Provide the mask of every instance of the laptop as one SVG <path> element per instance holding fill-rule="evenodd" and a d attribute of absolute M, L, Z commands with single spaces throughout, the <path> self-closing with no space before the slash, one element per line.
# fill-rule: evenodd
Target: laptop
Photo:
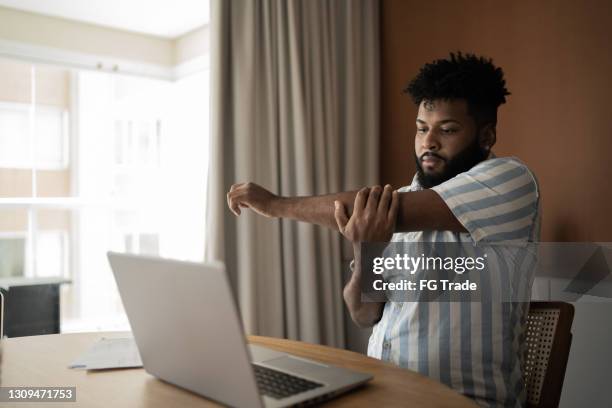
<path fill-rule="evenodd" d="M 237 407 L 280 407 L 318 403 L 361 385 L 372 379 L 371 375 L 340 368 L 255 345 L 247 345 L 236 305 L 223 264 L 217 263 L 194 263 L 109 252 L 108 256 L 129 322 L 146 371 L 162 380 L 224 404 Z"/>

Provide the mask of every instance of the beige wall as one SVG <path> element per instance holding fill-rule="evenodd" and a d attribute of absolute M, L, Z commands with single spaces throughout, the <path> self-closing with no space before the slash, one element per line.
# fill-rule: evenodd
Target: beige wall
<path fill-rule="evenodd" d="M 192 31 L 175 40 L 175 63 L 178 64 L 183 63 L 201 56 L 209 52 L 210 36 L 210 27 L 206 26 Z"/>
<path fill-rule="evenodd" d="M 32 197 L 32 172 L 28 169 L 18 169 L 0 168 L 0 198 L 7 197 Z M 70 169 L 63 170 L 37 170 L 37 192 L 39 197 L 66 197 L 70 196 Z"/>
<path fill-rule="evenodd" d="M 20 103 L 25 103 L 27 104 L 31 102 L 31 79 L 30 64 L 22 62 L 0 58 L 0 101 Z"/>
<path fill-rule="evenodd" d="M 70 71 L 64 68 L 51 66 L 44 66 L 37 63 L 36 74 L 36 104 L 60 107 L 65 109 L 69 109 L 70 103 Z"/>
<path fill-rule="evenodd" d="M 0 233 L 9 232 L 23 232 L 27 231 L 28 225 L 28 215 L 27 210 L 23 209 L 2 209 L 0 212 Z"/>
<path fill-rule="evenodd" d="M 62 230 L 68 232 L 70 231 L 72 217 L 71 216 L 72 214 L 70 210 L 42 210 L 38 209 L 37 218 L 38 226 L 39 230 Z"/>
<path fill-rule="evenodd" d="M 164 38 L 114 29 L 48 16 L 0 7 L 0 40 L 4 40 L 31 45 L 47 47 L 54 49 L 104 57 L 104 56 L 168 67 L 172 67 L 208 53 L 209 35 L 209 26 L 199 28 L 175 39 Z"/>
<path fill-rule="evenodd" d="M 174 65 L 174 47 L 173 40 L 160 38 L 118 30 L 105 28 L 94 25 L 0 7 L 0 38 L 6 40 L 95 55 L 109 56 L 168 66 Z"/>
<path fill-rule="evenodd" d="M 37 212 L 37 227 L 39 231 L 49 230 L 70 232 L 71 224 L 71 214 L 70 210 L 43 210 L 39 209 Z M 27 232 L 28 228 L 28 210 L 24 209 L 4 209 L 0 211 L 0 234 L 8 232 L 14 233 L 17 232 Z"/>
<path fill-rule="evenodd" d="M 32 197 L 32 174 L 31 170 L 25 169 L 0 168 L 0 198 L 15 197 Z"/>
<path fill-rule="evenodd" d="M 35 96 L 37 104 L 59 107 L 69 109 L 69 104 L 70 91 L 69 84 L 69 70 L 57 67 L 36 64 L 36 89 L 37 91 Z M 0 101 L 30 104 L 32 98 L 31 91 L 31 64 L 10 59 L 0 57 Z"/>
<path fill-rule="evenodd" d="M 610 93 L 612 86 L 612 54 L 609 49 L 612 32 L 612 2 L 600 0 L 577 1 L 567 0 L 514 1 L 508 2 L 480 0 L 461 1 L 445 0 L 430 2 L 407 0 L 382 0 L 382 93 L 381 182 L 389 182 L 397 186 L 407 184 L 414 173 L 413 148 L 415 109 L 408 96 L 401 95 L 401 91 L 423 63 L 448 55 L 449 51 L 463 50 L 489 56 L 504 69 L 511 95 L 499 111 L 498 144 L 494 150 L 501 156 L 514 155 L 526 162 L 539 179 L 543 205 L 542 240 L 612 241 L 612 167 L 610 159 L 612 152 L 612 131 Z"/>

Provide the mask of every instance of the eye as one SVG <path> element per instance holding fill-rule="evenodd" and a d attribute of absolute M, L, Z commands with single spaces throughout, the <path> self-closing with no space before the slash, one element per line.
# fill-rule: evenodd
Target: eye
<path fill-rule="evenodd" d="M 444 129 L 445 128 L 441 129 L 442 132 L 446 134 L 449 134 L 456 133 L 458 130 L 454 128 L 450 128 Z"/>
<path fill-rule="evenodd" d="M 429 130 L 426 128 L 417 128 L 417 133 L 425 133 Z"/>

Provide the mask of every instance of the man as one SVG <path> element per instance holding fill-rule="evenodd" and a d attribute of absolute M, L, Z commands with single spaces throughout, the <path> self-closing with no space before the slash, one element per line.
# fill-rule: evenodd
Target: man
<path fill-rule="evenodd" d="M 491 246 L 490 269 L 483 277 L 493 293 L 500 288 L 509 292 L 512 300 L 529 298 L 534 261 L 523 244 L 537 241 L 539 237 L 539 194 L 536 180 L 527 167 L 515 158 L 496 158 L 491 150 L 496 141 L 497 110 L 509 94 L 505 87 L 503 72 L 488 59 L 459 53 L 423 66 L 406 90 L 418 107 L 416 122 L 415 153 L 417 172 L 411 184 L 396 191 L 387 185 L 316 197 L 279 197 L 252 183 L 233 185 L 227 197 L 230 209 L 238 216 L 242 208 L 249 208 L 265 216 L 291 218 L 337 229 L 354 244 L 355 258 L 352 276 L 344 290 L 344 299 L 353 320 L 361 327 L 374 326 L 368 348 L 368 355 L 395 363 L 441 381 L 485 406 L 522 406 L 525 400 L 525 386 L 521 370 L 524 349 L 523 330 L 527 307 L 525 302 L 505 302 L 494 297 L 482 302 L 361 302 L 361 286 L 360 243 L 365 242 L 451 242 Z"/>

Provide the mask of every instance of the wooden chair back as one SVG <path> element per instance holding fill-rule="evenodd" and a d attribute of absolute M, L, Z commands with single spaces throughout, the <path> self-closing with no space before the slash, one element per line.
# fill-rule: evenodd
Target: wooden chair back
<path fill-rule="evenodd" d="M 524 361 L 524 374 L 527 390 L 527 407 L 534 408 L 540 408 L 557 407 L 560 399 L 572 338 L 571 328 L 574 314 L 574 306 L 564 302 L 531 302 L 526 324 L 526 357 Z"/>

